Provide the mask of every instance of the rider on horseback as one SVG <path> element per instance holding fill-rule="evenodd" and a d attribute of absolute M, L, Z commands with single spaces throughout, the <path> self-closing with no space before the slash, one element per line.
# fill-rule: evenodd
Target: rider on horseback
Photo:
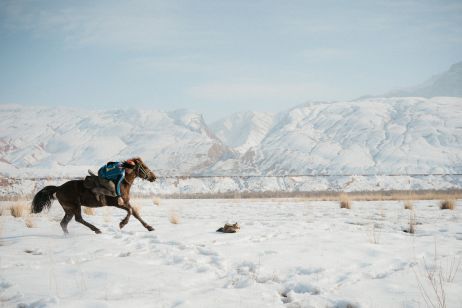
<path fill-rule="evenodd" d="M 132 172 L 136 165 L 132 160 L 129 160 L 121 162 L 109 162 L 105 165 L 100 168 L 98 172 L 98 175 L 100 178 L 108 180 L 115 184 L 115 187 L 111 189 L 111 193 L 115 193 L 115 196 L 118 197 L 118 204 L 123 206 L 124 202 L 121 196 L 120 186 L 125 177 L 126 172 L 128 174 Z M 108 195 L 99 189 L 93 192 L 96 193 L 98 201 L 100 199 L 100 195 L 103 194 Z"/>
<path fill-rule="evenodd" d="M 90 175 L 82 179 L 70 180 L 59 186 L 48 185 L 35 194 L 32 202 L 31 213 L 39 213 L 46 208 L 50 208 L 54 199 L 58 200 L 64 210 L 65 214 L 60 224 L 64 233 L 68 233 L 67 225 L 74 216 L 76 221 L 86 226 L 96 233 L 101 233 L 101 230 L 85 220 L 82 216 L 81 209 L 82 206 L 93 208 L 107 206 L 113 206 L 125 210 L 128 214 L 119 224 L 120 228 L 124 227 L 132 214 L 149 232 L 155 229 L 142 220 L 138 212 L 134 210 L 130 203 L 130 189 L 136 178 L 152 182 L 156 181 L 156 175 L 144 163 L 141 158 L 137 157 L 121 162 L 109 163 L 102 167 L 99 173 L 102 177 L 96 175 L 89 170 Z M 106 196 L 113 197 L 108 199 Z"/>

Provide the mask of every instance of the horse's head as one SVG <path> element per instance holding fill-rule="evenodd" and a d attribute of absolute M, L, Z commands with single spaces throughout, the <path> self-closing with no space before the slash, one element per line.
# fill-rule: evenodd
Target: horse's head
<path fill-rule="evenodd" d="M 132 158 L 134 159 L 130 159 L 135 163 L 134 171 L 136 175 L 137 176 L 144 180 L 149 180 L 147 181 L 153 182 L 156 180 L 156 176 L 153 171 L 151 171 L 147 165 L 143 162 L 141 158 Z"/>

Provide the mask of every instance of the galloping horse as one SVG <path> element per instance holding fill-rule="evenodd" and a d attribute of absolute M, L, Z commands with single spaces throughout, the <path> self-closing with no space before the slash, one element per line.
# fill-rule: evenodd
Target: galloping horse
<path fill-rule="evenodd" d="M 123 182 L 120 188 L 121 194 L 124 204 L 120 206 L 117 201 L 117 197 L 104 196 L 98 201 L 96 197 L 90 189 L 84 187 L 84 180 L 72 180 L 67 182 L 60 186 L 46 186 L 35 195 L 32 202 L 32 213 L 40 213 L 45 207 L 50 208 L 53 199 L 57 198 L 64 210 L 65 214 L 60 224 L 65 234 L 68 234 L 67 226 L 70 220 L 75 216 L 76 221 L 88 227 L 97 234 L 102 232 L 98 228 L 83 219 L 81 213 L 81 206 L 91 207 L 92 208 L 106 206 L 113 206 L 125 210 L 127 213 L 126 217 L 118 224 L 122 229 L 127 223 L 132 213 L 149 232 L 155 229 L 142 220 L 138 212 L 130 204 L 130 189 L 136 177 L 152 182 L 156 180 L 156 176 L 144 163 L 140 158 L 130 159 L 135 162 L 134 172 L 127 173 Z M 102 198 L 106 198 L 104 203 Z"/>

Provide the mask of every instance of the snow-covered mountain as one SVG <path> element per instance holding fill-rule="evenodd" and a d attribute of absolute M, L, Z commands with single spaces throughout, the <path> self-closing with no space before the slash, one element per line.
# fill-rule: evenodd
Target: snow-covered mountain
<path fill-rule="evenodd" d="M 377 98 L 346 102 L 317 102 L 301 105 L 275 115 L 252 113 L 238 114 L 213 125 L 214 132 L 205 124 L 200 114 L 184 111 L 165 112 L 131 109 L 127 110 L 91 111 L 56 108 L 35 108 L 4 105 L 0 107 L 0 175 L 13 177 L 36 176 L 79 176 L 88 168 L 95 168 L 110 160 L 141 156 L 160 175 L 244 175 L 368 174 L 462 173 L 462 98 L 437 97 L 432 99 L 418 98 Z"/>
<path fill-rule="evenodd" d="M 25 195 L 35 193 L 40 186 L 61 184 L 63 180 L 55 177 L 82 177 L 88 168 L 95 169 L 107 161 L 141 155 L 160 178 L 155 184 L 139 181 L 134 192 L 145 194 L 171 194 L 283 191 L 287 192 L 337 190 L 344 191 L 406 189 L 446 189 L 462 187 L 462 177 L 454 174 L 462 174 L 462 98 L 438 97 L 432 99 L 420 98 L 377 98 L 345 102 L 317 102 L 301 105 L 275 115 L 246 113 L 241 115 L 237 114 L 214 125 L 216 134 L 205 124 L 200 114 L 184 111 L 164 112 L 144 110 L 112 110 L 96 112 L 61 108 L 36 108 L 0 105 L 0 195 Z M 170 175 L 228 175 L 228 177 L 197 178 L 191 177 L 165 177 Z M 248 175 L 287 175 L 283 177 L 252 177 Z M 411 176 L 406 174 L 430 174 L 449 174 L 451 175 Z M 389 174 L 404 176 L 385 176 Z M 220 135 L 224 142 L 215 135 Z"/>
<path fill-rule="evenodd" d="M 377 98 L 346 102 L 318 102 L 301 105 L 275 116 L 271 127 L 258 144 L 250 148 L 238 158 L 218 161 L 209 172 L 214 175 L 224 170 L 230 173 L 240 170 L 264 175 L 331 174 L 395 174 L 430 173 L 462 173 L 462 98 L 439 97 L 430 99 L 420 98 Z M 245 126 L 236 115 L 224 121 L 228 127 L 235 127 L 236 131 L 230 130 L 226 133 L 231 136 L 238 136 L 240 127 Z M 239 125 L 228 124 L 237 118 Z M 258 128 L 262 126 L 254 121 L 251 125 Z M 247 130 L 244 135 L 252 135 Z"/>
<path fill-rule="evenodd" d="M 441 74 L 434 76 L 430 79 L 422 84 L 415 87 L 393 91 L 392 91 L 385 95 L 387 97 L 424 97 L 429 98 L 439 96 L 443 96 L 462 97 L 462 61 L 452 65 L 449 70 Z"/>
<path fill-rule="evenodd" d="M 224 119 L 215 122 L 210 125 L 210 127 L 214 132 L 216 136 L 226 144 L 241 154 L 246 152 L 249 148 L 258 146 L 262 140 L 267 134 L 269 130 L 272 126 L 275 115 L 271 113 L 243 112 L 241 113 L 236 113 Z"/>
<path fill-rule="evenodd" d="M 78 109 L 25 107 L 6 105 L 1 105 L 0 110 L 0 174 L 10 176 L 73 176 L 80 175 L 88 168 L 94 168 L 110 160 L 124 159 L 134 156 L 140 156 L 160 174 L 194 174 L 224 158 L 232 157 L 233 152 L 218 139 L 214 135 L 205 124 L 201 115 L 183 110 L 168 112 L 128 109 L 130 110 L 87 111 Z"/>

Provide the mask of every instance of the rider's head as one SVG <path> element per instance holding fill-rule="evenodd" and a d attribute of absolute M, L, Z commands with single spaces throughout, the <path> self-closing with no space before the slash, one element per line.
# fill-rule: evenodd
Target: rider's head
<path fill-rule="evenodd" d="M 122 164 L 123 167 L 129 169 L 134 169 L 135 167 L 135 162 L 134 162 L 131 160 L 126 160 L 128 161 L 124 161 Z"/>

